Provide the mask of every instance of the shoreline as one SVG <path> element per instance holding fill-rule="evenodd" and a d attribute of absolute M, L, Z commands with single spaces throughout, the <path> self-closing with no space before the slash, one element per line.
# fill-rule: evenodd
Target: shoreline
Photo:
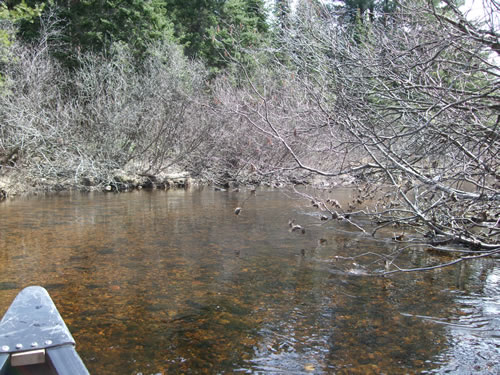
<path fill-rule="evenodd" d="M 68 179 L 54 179 L 46 178 L 34 179 L 29 177 L 29 175 L 21 170 L 12 170 L 0 176 L 0 201 L 22 197 L 27 197 L 36 195 L 63 192 L 124 192 L 145 189 L 162 189 L 166 190 L 172 188 L 186 188 L 192 185 L 204 184 L 199 181 L 192 178 L 188 172 L 174 172 L 164 173 L 157 175 L 145 175 L 125 173 L 124 171 L 120 170 L 115 171 L 112 179 L 106 183 L 102 182 L 95 182 L 88 178 L 83 178 L 77 183 Z"/>
<path fill-rule="evenodd" d="M 357 182 L 363 183 L 348 175 L 343 178 L 328 179 L 320 179 L 316 176 L 302 177 L 295 176 L 273 180 L 241 175 L 224 179 L 212 179 L 178 168 L 173 167 L 157 174 L 142 174 L 135 171 L 126 171 L 122 169 L 114 170 L 107 182 L 97 181 L 84 177 L 77 182 L 70 178 L 33 178 L 27 170 L 14 168 L 6 173 L 0 174 L 0 202 L 17 198 L 64 192 L 131 192 L 137 190 L 147 189 L 154 190 L 185 189 L 198 186 L 211 186 L 218 190 L 223 190 L 242 187 L 270 187 L 281 188 L 295 186 L 308 186 L 322 188 L 352 187 L 357 185 Z"/>

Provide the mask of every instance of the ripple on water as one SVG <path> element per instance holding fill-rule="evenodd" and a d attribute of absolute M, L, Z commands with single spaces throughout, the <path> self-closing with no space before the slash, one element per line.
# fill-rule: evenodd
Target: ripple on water
<path fill-rule="evenodd" d="M 497 356 L 500 349 L 500 267 L 491 270 L 485 280 L 482 292 L 456 296 L 456 301 L 459 307 L 459 314 L 451 319 L 448 328 L 450 347 L 438 357 L 436 362 L 442 365 L 431 373 L 478 374 L 500 374 L 500 362 Z"/>
<path fill-rule="evenodd" d="M 204 190 L 111 194 L 75 195 L 26 201 L 21 199 L 0 207 L 0 309 L 5 309 L 22 287 L 32 284 L 45 285 L 77 341 L 78 350 L 91 373 L 102 375 L 122 374 L 235 373 L 275 374 L 386 373 L 422 373 L 487 374 L 500 373 L 495 356 L 499 353 L 500 272 L 495 262 L 483 259 L 449 268 L 383 278 L 365 276 L 370 266 L 384 267 L 368 254 L 400 253 L 401 245 L 352 231 L 352 227 L 334 220 L 323 223 L 306 201 L 291 199 L 276 191 L 259 191 L 256 195 L 220 193 Z M 398 255 L 398 259 L 412 267 L 443 259 L 427 257 L 419 249 Z M 308 228 L 305 234 L 287 231 L 289 217 Z M 241 207 L 244 200 L 246 205 L 239 216 L 234 215 L 234 207 Z"/>

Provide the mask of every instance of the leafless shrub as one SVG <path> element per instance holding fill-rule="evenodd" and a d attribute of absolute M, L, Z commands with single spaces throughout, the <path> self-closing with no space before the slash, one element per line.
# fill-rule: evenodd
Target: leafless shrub
<path fill-rule="evenodd" d="M 184 58 L 178 47 L 167 43 L 151 45 L 146 61 L 138 67 L 130 51 L 123 45 L 116 44 L 108 56 L 87 54 L 79 57 L 79 67 L 74 71 L 68 71 L 52 58 L 46 43 L 33 46 L 16 45 L 16 59 L 11 61 L 4 70 L 10 82 L 0 98 L 1 133 L 0 146 L 0 159 L 3 171 L 16 167 L 23 168 L 34 181 L 49 181 L 74 186 L 107 184 L 113 181 L 115 171 L 128 165 L 133 172 L 145 175 L 156 175 L 173 164 L 187 163 L 190 155 L 206 141 L 213 123 L 205 120 L 199 103 L 206 102 L 205 73 L 201 65 Z"/>
<path fill-rule="evenodd" d="M 214 84 L 214 94 L 219 104 L 217 108 L 224 117 L 232 119 L 227 143 L 232 148 L 239 165 L 248 167 L 262 178 L 269 176 L 278 181 L 298 181 L 316 172 L 300 165 L 306 163 L 327 166 L 337 163 L 346 167 L 350 163 L 347 159 L 348 144 L 341 139 L 332 136 L 335 131 L 328 115 L 319 111 L 315 107 L 314 99 L 294 71 L 284 66 L 278 61 L 273 61 L 271 66 L 266 64 L 247 74 L 243 65 L 241 67 L 249 82 L 248 86 L 235 85 L 229 78 L 223 77 Z"/>
<path fill-rule="evenodd" d="M 85 56 L 81 62 L 81 67 L 75 75 L 75 94 L 82 106 L 80 112 L 80 130 L 93 149 L 92 154 L 101 155 L 102 160 L 114 160 L 121 166 L 134 159 L 143 166 L 143 174 L 154 174 L 188 153 L 193 151 L 203 139 L 203 134 L 206 130 L 205 126 L 196 127 L 195 119 L 187 115 L 194 113 L 192 107 L 197 96 L 203 96 L 204 73 L 200 67 L 185 60 L 178 48 L 172 45 L 158 45 L 151 46 L 150 55 L 138 71 L 133 62 L 133 58 L 127 49 L 118 47 L 111 59 L 100 59 L 95 56 Z"/>
<path fill-rule="evenodd" d="M 56 147 L 61 139 L 67 137 L 68 124 L 65 110 L 61 106 L 63 99 L 58 85 L 64 86 L 67 78 L 65 74 L 61 74 L 61 68 L 48 56 L 46 44 L 28 48 L 17 44 L 12 47 L 14 58 L 4 66 L 3 73 L 6 78 L 6 83 L 0 97 L 1 121 L 0 151 L 5 157 L 2 164 L 3 168 L 13 166 L 15 157 L 21 160 L 23 155 L 32 155 L 45 163 L 50 170 L 53 159 L 48 151 Z"/>
<path fill-rule="evenodd" d="M 385 16 L 384 22 L 363 25 L 361 30 L 343 22 L 345 18 L 320 7 L 302 7 L 301 15 L 281 37 L 277 48 L 269 53 L 267 63 L 272 62 L 274 67 L 268 74 L 272 79 L 262 81 L 248 73 L 247 83 L 236 92 L 221 95 L 227 113 L 233 115 L 262 138 L 269 138 L 276 147 L 268 156 L 272 161 L 260 166 L 266 170 L 295 168 L 326 177 L 332 177 L 350 173 L 371 181 L 386 182 L 392 186 L 391 193 L 380 199 L 376 212 L 364 210 L 363 214 L 373 217 L 381 226 L 396 224 L 410 225 L 434 242 L 459 242 L 476 249 L 497 249 L 500 230 L 499 193 L 500 167 L 499 150 L 500 142 L 498 104 L 500 84 L 497 64 L 499 36 L 494 21 L 485 30 L 479 23 L 465 19 L 450 1 L 448 8 L 435 8 L 431 3 L 403 1 L 394 13 Z M 286 162 L 278 165 L 275 157 L 286 153 L 278 160 Z"/>

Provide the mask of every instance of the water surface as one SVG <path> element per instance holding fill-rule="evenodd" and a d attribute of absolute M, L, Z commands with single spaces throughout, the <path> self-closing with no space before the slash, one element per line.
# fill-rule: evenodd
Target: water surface
<path fill-rule="evenodd" d="M 278 190 L 251 192 L 217 192 L 210 189 L 199 190 L 145 191 L 122 194 L 67 194 L 3 202 L 0 206 L 0 314 L 4 313 L 13 298 L 25 286 L 36 284 L 47 288 L 77 342 L 77 349 L 92 374 L 112 374 L 241 373 L 270 374 L 469 373 L 500 374 L 498 357 L 500 352 L 500 268 L 496 260 L 486 259 L 423 273 L 400 274 L 387 278 L 365 275 L 384 266 L 374 256 L 356 256 L 368 252 L 384 254 L 398 251 L 404 246 L 388 240 L 376 240 L 345 224 L 334 221 L 321 222 L 308 201 L 292 198 Z M 419 250 L 404 251 L 398 258 L 402 265 L 417 266 L 439 261 L 439 256 Z M 305 234 L 289 231 L 288 221 L 292 218 L 307 228 Z M 349 191 L 333 192 L 340 201 L 348 200 Z M 240 215 L 233 214 L 235 207 L 244 205 Z"/>

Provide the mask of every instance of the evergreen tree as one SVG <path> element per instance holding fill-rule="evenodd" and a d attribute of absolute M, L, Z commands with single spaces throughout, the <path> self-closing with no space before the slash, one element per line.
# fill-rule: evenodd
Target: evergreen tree
<path fill-rule="evenodd" d="M 172 38 L 172 28 L 171 23 L 167 16 L 163 0 L 152 0 L 148 1 L 136 0 L 51 0 L 45 1 L 29 0 L 30 5 L 44 4 L 47 11 L 53 6 L 63 26 L 62 40 L 68 48 L 58 53 L 67 61 L 72 61 L 72 54 L 88 51 L 107 51 L 112 44 L 118 42 L 125 43 L 138 56 L 145 52 L 148 42 L 159 39 Z M 31 24 L 25 23 L 21 29 L 24 38 L 36 38 L 40 27 L 39 23 Z"/>
<path fill-rule="evenodd" d="M 127 43 L 134 51 L 143 52 L 148 41 L 160 39 L 168 37 L 169 29 L 169 23 L 162 2 L 157 0 L 150 1 L 134 0 L 82 0 L 70 2 L 69 6 L 64 9 L 63 16 L 69 20 L 70 36 L 71 40 L 77 42 L 84 50 L 102 50 L 107 48 L 113 43 L 118 41 Z"/>
<path fill-rule="evenodd" d="M 226 0 L 221 10 L 217 25 L 210 29 L 211 42 L 209 46 L 209 53 L 207 56 L 207 60 L 210 66 L 216 69 L 222 68 L 227 65 L 228 57 L 241 61 L 244 57 L 245 49 L 256 47 L 261 44 L 268 30 L 267 17 L 264 10 L 263 2 L 260 0 Z"/>
<path fill-rule="evenodd" d="M 353 19 L 359 18 L 362 23 L 367 15 L 372 22 L 374 18 L 375 4 L 375 0 L 344 0 L 345 5 L 348 10 L 349 16 Z"/>
<path fill-rule="evenodd" d="M 183 45 L 186 55 L 190 57 L 200 57 L 205 58 L 207 57 L 209 41 L 208 36 L 209 30 L 217 25 L 219 16 L 224 2 L 223 0 L 165 0 L 167 11 L 173 21 L 174 32 L 179 42 Z"/>
<path fill-rule="evenodd" d="M 217 71 L 227 65 L 228 56 L 239 58 L 244 48 L 256 46 L 261 42 L 268 29 L 267 16 L 263 0 L 167 0 L 167 10 L 174 21 L 175 35 L 184 47 L 187 55 L 191 57 L 200 57 L 207 62 L 213 71 Z"/>
<path fill-rule="evenodd" d="M 279 30 L 284 30 L 288 28 L 290 24 L 291 8 L 290 4 L 290 0 L 275 0 L 274 5 L 274 14 L 276 21 L 276 28 Z"/>
<path fill-rule="evenodd" d="M 14 58 L 11 46 L 15 38 L 19 23 L 23 22 L 32 23 L 39 17 L 43 9 L 43 5 L 39 4 L 33 7 L 28 6 L 25 1 L 15 2 L 11 1 L 8 1 L 0 3 L 0 70 L 3 70 L 2 66 Z M 0 89 L 3 89 L 4 77 L 0 71 Z"/>
<path fill-rule="evenodd" d="M 364 23 L 368 21 L 373 22 L 380 15 L 383 19 L 388 14 L 392 13 L 396 9 L 397 5 L 397 0 L 342 0 L 342 1 L 347 9 L 347 13 L 349 18 L 351 22 L 357 22 Z"/>

